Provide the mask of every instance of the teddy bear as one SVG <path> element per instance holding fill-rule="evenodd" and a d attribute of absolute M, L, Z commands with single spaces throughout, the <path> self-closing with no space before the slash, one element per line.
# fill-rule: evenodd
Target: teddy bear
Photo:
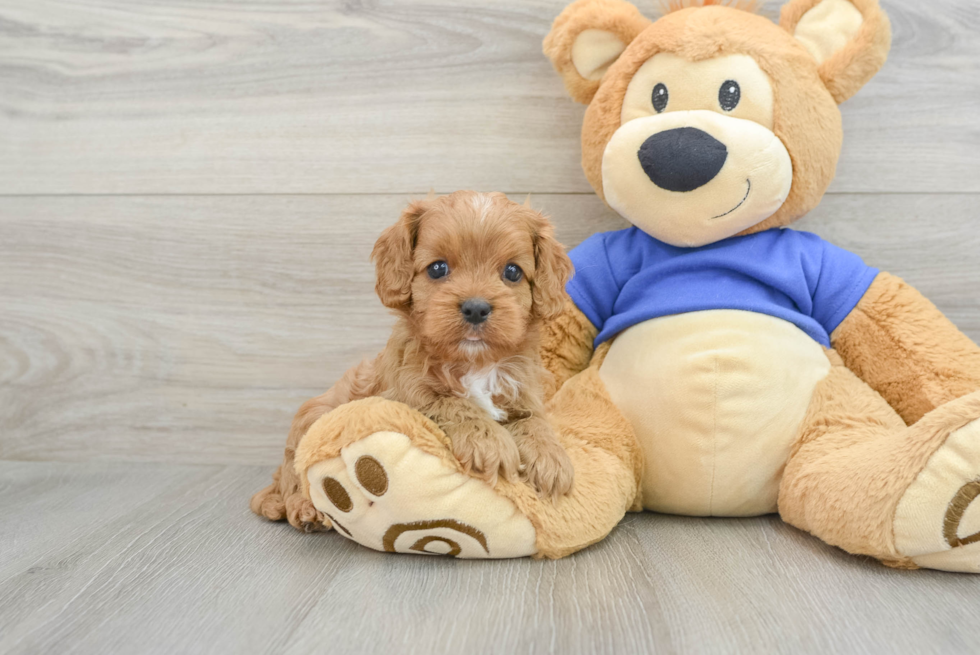
<path fill-rule="evenodd" d="M 605 538 L 628 511 L 735 517 L 777 513 L 784 521 L 850 553 L 870 556 L 891 567 L 980 572 L 980 349 L 912 286 L 816 236 L 787 227 L 818 204 L 833 178 L 842 143 L 840 104 L 857 92 L 883 66 L 890 43 L 890 23 L 876 0 L 791 0 L 782 7 L 779 25 L 753 12 L 745 2 L 676 1 L 654 22 L 625 0 L 576 0 L 557 17 L 543 47 L 573 99 L 587 105 L 582 131 L 582 166 L 595 192 L 632 227 L 591 236 L 570 253 L 575 268 L 563 314 L 546 326 L 540 356 L 556 379 L 547 405 L 551 421 L 576 469 L 572 492 L 555 502 L 538 497 L 527 484 L 501 479 L 493 486 L 464 474 L 438 425 L 404 405 L 377 398 L 344 402 L 344 380 L 298 415 L 275 483 L 252 498 L 253 511 L 307 529 L 333 528 L 346 537 L 380 551 L 474 557 L 563 557 Z"/>

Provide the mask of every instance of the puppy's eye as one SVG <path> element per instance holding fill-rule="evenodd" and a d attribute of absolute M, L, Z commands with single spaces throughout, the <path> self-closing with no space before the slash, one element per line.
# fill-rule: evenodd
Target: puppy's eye
<path fill-rule="evenodd" d="M 510 282 L 519 282 L 523 276 L 523 272 L 521 268 L 515 264 L 509 264 L 504 268 L 503 277 Z"/>
<path fill-rule="evenodd" d="M 667 88 L 663 83 L 658 83 L 654 88 L 652 94 L 652 104 L 657 113 L 662 113 L 665 109 L 668 103 L 669 95 Z"/>
<path fill-rule="evenodd" d="M 740 87 L 736 81 L 732 80 L 727 80 L 720 86 L 718 98 L 719 103 L 723 110 L 730 112 L 737 106 L 740 100 Z"/>
<path fill-rule="evenodd" d="M 444 261 L 436 261 L 428 266 L 427 269 L 428 276 L 432 279 L 439 279 L 449 275 L 449 269 L 448 264 Z"/>

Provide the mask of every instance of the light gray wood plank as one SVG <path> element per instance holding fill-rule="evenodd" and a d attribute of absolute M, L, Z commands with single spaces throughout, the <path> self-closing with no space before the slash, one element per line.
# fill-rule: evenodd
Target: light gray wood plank
<path fill-rule="evenodd" d="M 349 366 L 384 347 L 392 321 L 373 293 L 373 266 L 367 261 L 373 241 L 383 228 L 394 221 L 407 198 L 392 196 L 0 198 L 0 429 L 0 458 L 50 460 L 130 460 L 211 463 L 271 464 L 278 461 L 291 416 L 302 401 L 328 387 Z M 814 231 L 917 286 L 974 340 L 980 342 L 980 261 L 980 233 L 976 228 L 977 195 L 857 195 L 832 195 L 797 227 Z M 590 233 L 626 225 L 591 195 L 534 195 L 531 202 L 551 215 L 565 244 L 574 245 Z"/>
<path fill-rule="evenodd" d="M 0 0 L 0 194 L 96 193 L 405 193 L 475 187 L 509 191 L 590 192 L 579 167 L 582 108 L 569 100 L 541 50 L 541 40 L 568 0 L 496 0 L 474 4 L 457 0 L 310 3 L 300 0 L 181 3 L 174 0 L 97 0 L 92 2 Z M 980 10 L 974 0 L 884 0 L 894 27 L 894 48 L 884 71 L 845 107 L 845 147 L 834 189 L 840 192 L 980 192 L 980 131 L 976 118 L 980 105 Z M 775 16 L 781 2 L 765 2 L 766 15 Z M 654 3 L 640 2 L 650 12 Z"/>
<path fill-rule="evenodd" d="M 275 644 L 299 624 L 319 590 L 353 553 L 354 544 L 336 543 L 331 549 L 283 525 L 271 525 L 249 513 L 247 498 L 267 473 L 256 468 L 99 465 L 82 468 L 66 464 L 0 464 L 0 475 L 6 482 L 1 505 L 17 501 L 24 516 L 0 518 L 0 545 L 14 540 L 22 554 L 16 566 L 5 562 L 0 573 L 0 651 L 7 653 L 78 652 L 146 653 L 275 652 Z M 89 498 L 97 492 L 131 508 L 117 515 L 110 503 L 81 523 L 74 514 L 90 510 Z M 52 507 L 32 500 L 34 489 L 51 486 L 61 501 Z M 36 524 L 29 539 L 16 538 L 27 520 Z"/>
<path fill-rule="evenodd" d="M 630 515 L 604 542 L 558 562 L 528 560 L 480 562 L 381 554 L 359 547 L 334 533 L 306 535 L 252 516 L 246 508 L 247 494 L 266 479 L 264 467 L 196 467 L 148 464 L 0 463 L 0 650 L 6 653 L 207 653 L 380 653 L 483 652 L 600 653 L 647 652 L 724 653 L 972 653 L 980 636 L 980 577 L 925 571 L 898 571 L 834 550 L 770 517 L 755 519 L 700 519 L 647 514 Z M 91 508 L 95 498 L 109 504 L 101 514 Z"/>
<path fill-rule="evenodd" d="M 36 598 L 50 592 L 57 593 L 60 577 L 49 575 L 58 571 L 32 567 L 39 559 L 57 556 L 63 549 L 83 543 L 96 527 L 112 525 L 122 528 L 132 522 L 140 514 L 150 514 L 158 500 L 174 488 L 207 480 L 220 471 L 220 467 L 178 467 L 147 464 L 137 470 L 118 465 L 113 468 L 64 465 L 45 467 L 32 463 L 0 462 L 0 588 L 8 576 L 27 571 L 36 583 L 32 591 Z M 5 610 L 0 609 L 0 616 L 9 616 Z M 48 579 L 56 584 L 48 590 Z M 57 515 L 57 521 L 48 520 Z"/>

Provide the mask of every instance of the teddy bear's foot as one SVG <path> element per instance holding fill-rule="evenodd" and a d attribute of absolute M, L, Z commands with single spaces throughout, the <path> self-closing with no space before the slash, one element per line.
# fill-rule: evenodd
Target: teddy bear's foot
<path fill-rule="evenodd" d="M 802 431 L 800 443 L 786 467 L 780 489 L 779 512 L 785 521 L 849 552 L 875 557 L 896 568 L 927 568 L 980 573 L 980 441 L 980 390 L 938 406 L 908 427 L 886 401 L 838 362 L 817 388 Z"/>
<path fill-rule="evenodd" d="M 950 433 L 943 444 L 929 459 L 925 467 L 903 495 L 897 507 L 894 523 L 896 550 L 918 566 L 942 570 L 980 573 L 980 419 L 975 419 Z"/>
<path fill-rule="evenodd" d="M 536 554 L 536 531 L 528 518 L 514 504 L 483 481 L 466 475 L 441 441 L 444 437 L 428 419 L 400 404 L 373 398 L 340 408 L 318 420 L 304 438 L 297 452 L 297 471 L 303 479 L 315 509 L 327 517 L 339 534 L 378 551 L 445 555 L 464 558 L 509 558 Z"/>
<path fill-rule="evenodd" d="M 446 555 L 467 558 L 505 558 L 527 556 L 535 553 L 535 531 L 529 520 L 509 501 L 497 495 L 488 484 L 465 474 L 415 446 L 407 435 L 394 432 L 376 432 L 344 448 L 340 456 L 319 463 L 309 468 L 306 474 L 313 505 L 330 519 L 338 532 L 359 543 L 379 551 Z"/>
<path fill-rule="evenodd" d="M 553 428 L 574 467 L 574 483 L 568 494 L 543 500 L 529 484 L 500 478 L 494 486 L 465 474 L 458 460 L 452 454 L 450 439 L 429 419 L 404 404 L 376 397 L 346 403 L 320 417 L 299 441 L 293 461 L 301 492 L 340 534 L 370 548 L 388 552 L 443 554 L 458 557 L 485 558 L 536 557 L 561 558 L 602 540 L 618 523 L 628 509 L 640 510 L 638 495 L 642 453 L 629 423 L 612 403 L 598 374 L 598 366 L 593 366 L 568 381 L 549 403 Z"/>

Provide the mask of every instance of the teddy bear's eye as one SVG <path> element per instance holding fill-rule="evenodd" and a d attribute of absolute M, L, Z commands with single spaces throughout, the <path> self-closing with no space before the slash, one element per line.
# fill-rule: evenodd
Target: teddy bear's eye
<path fill-rule="evenodd" d="M 503 273 L 503 277 L 510 282 L 519 282 L 523 276 L 523 272 L 521 268 L 515 264 L 511 263 L 506 266 Z"/>
<path fill-rule="evenodd" d="M 662 113 L 665 109 L 668 103 L 669 95 L 667 88 L 663 83 L 658 83 L 654 88 L 652 94 L 652 104 L 657 113 Z"/>
<path fill-rule="evenodd" d="M 740 87 L 736 81 L 732 80 L 727 80 L 720 86 L 718 98 L 719 103 L 723 110 L 730 112 L 737 106 L 740 100 Z"/>
<path fill-rule="evenodd" d="M 449 268 L 447 262 L 443 261 L 437 261 L 427 266 L 427 273 L 431 279 L 439 279 L 444 277 L 449 274 Z"/>

